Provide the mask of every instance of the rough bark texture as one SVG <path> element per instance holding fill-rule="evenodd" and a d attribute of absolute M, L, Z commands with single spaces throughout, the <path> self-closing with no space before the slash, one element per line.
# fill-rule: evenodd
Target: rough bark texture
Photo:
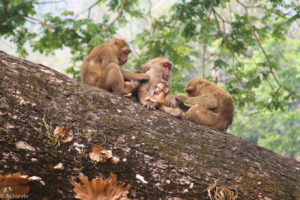
<path fill-rule="evenodd" d="M 0 52 L 0 174 L 18 173 L 41 177 L 46 185 L 32 186 L 29 195 L 29 199 L 71 199 L 74 195 L 71 181 L 77 178 L 80 172 L 92 179 L 96 177 L 108 177 L 111 172 L 116 174 L 118 181 L 131 185 L 129 197 L 133 199 L 208 199 L 207 193 L 203 190 L 217 179 L 219 186 L 232 187 L 239 191 L 239 199 L 291 200 L 300 199 L 300 163 L 248 142 L 238 137 L 173 117 L 160 111 L 149 111 L 142 107 L 137 101 L 79 83 L 47 67 L 29 62 Z M 45 122 L 53 128 L 60 125 L 70 125 L 74 133 L 74 139 L 68 143 L 61 143 L 59 147 L 52 145 L 45 126 Z M 87 155 L 95 144 L 100 145 L 111 151 L 120 158 L 120 162 L 116 164 L 110 162 L 94 164 Z M 65 169 L 58 170 L 53 167 L 61 162 Z M 31 148 L 22 147 L 20 141 L 26 142 Z M 81 154 L 78 149 L 79 144 L 83 145 Z M 145 182 L 138 179 L 137 175 L 144 177 Z"/>

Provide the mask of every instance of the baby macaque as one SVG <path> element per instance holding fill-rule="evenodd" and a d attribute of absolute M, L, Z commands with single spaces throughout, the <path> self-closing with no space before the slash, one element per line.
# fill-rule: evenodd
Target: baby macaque
<path fill-rule="evenodd" d="M 168 106 L 168 102 L 166 101 L 165 97 L 168 93 L 169 92 L 169 88 L 168 88 L 166 83 L 162 82 L 161 82 L 157 84 L 154 94 L 153 98 L 149 97 L 147 97 L 146 96 L 145 101 L 150 101 L 154 103 L 158 103 L 159 105 L 163 105 Z"/>
<path fill-rule="evenodd" d="M 171 108 L 168 102 L 165 98 L 168 94 L 169 93 L 169 89 L 166 82 L 161 82 L 159 83 L 158 83 L 154 92 L 154 96 L 150 97 L 149 96 L 145 98 L 145 101 L 150 101 L 157 104 L 158 109 L 159 109 L 168 113 L 174 116 L 179 117 L 182 115 L 182 111 L 178 108 Z"/>

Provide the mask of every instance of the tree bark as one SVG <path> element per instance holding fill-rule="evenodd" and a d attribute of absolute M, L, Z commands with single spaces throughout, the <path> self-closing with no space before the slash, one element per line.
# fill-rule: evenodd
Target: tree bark
<path fill-rule="evenodd" d="M 92 179 L 99 177 L 108 177 L 110 173 L 116 174 L 119 182 L 132 185 L 128 197 L 135 199 L 209 199 L 206 188 L 217 180 L 217 185 L 230 188 L 236 188 L 239 194 L 238 199 L 291 200 L 300 199 L 300 163 L 292 159 L 286 158 L 262 147 L 250 143 L 238 137 L 187 121 L 176 118 L 160 111 L 147 110 L 135 100 L 126 98 L 100 89 L 79 83 L 45 66 L 40 65 L 21 59 L 0 52 L 0 175 L 17 173 L 41 177 L 45 185 L 34 185 L 30 188 L 29 199 L 74 199 L 73 185 L 70 183 L 82 173 Z M 100 145 L 121 159 L 116 165 L 111 162 L 99 163 L 92 162 L 88 155 L 94 144 Z M 57 126 L 69 125 L 75 136 L 71 142 L 54 145 L 48 136 Z M 61 162 L 64 168 L 58 170 L 53 167 Z"/>

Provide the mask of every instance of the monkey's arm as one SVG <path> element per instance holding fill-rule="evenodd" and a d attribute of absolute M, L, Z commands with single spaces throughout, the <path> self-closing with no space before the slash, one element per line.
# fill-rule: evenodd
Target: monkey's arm
<path fill-rule="evenodd" d="M 180 95 L 176 97 L 176 100 L 180 102 L 180 103 L 184 103 L 192 105 L 196 105 L 197 104 L 203 107 L 211 109 L 219 107 L 218 106 L 218 104 L 215 98 L 211 95 L 203 95 L 195 97 L 188 97 L 181 95 Z"/>
<path fill-rule="evenodd" d="M 172 108 L 164 105 L 160 105 L 159 108 L 159 110 L 161 110 L 167 113 L 177 117 L 182 117 L 182 110 L 178 108 Z"/>
<path fill-rule="evenodd" d="M 148 65 L 144 65 L 140 67 L 141 68 L 134 73 L 144 73 L 148 71 L 149 69 L 150 71 L 150 66 Z"/>
<path fill-rule="evenodd" d="M 149 80 L 150 77 L 147 74 L 143 73 L 136 73 L 127 71 L 122 68 L 120 68 L 121 71 L 123 75 L 124 79 L 129 80 Z"/>
<path fill-rule="evenodd" d="M 159 102 L 157 100 L 149 97 L 147 97 L 146 96 L 145 101 L 150 101 L 154 103 Z"/>

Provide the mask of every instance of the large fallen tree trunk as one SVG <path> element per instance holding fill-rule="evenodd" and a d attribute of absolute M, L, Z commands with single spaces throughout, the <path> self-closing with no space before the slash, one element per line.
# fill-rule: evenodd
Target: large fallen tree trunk
<path fill-rule="evenodd" d="M 84 85 L 44 66 L 35 64 L 0 52 L 0 174 L 4 175 L 17 173 L 41 177 L 44 185 L 33 184 L 28 195 L 29 199 L 69 199 L 74 197 L 72 181 L 78 179 L 79 174 L 83 174 L 92 179 L 99 177 L 108 177 L 110 173 L 116 174 L 119 182 L 131 185 L 128 197 L 135 199 L 209 199 L 208 195 L 212 193 L 215 180 L 220 193 L 236 189 L 238 193 L 238 199 L 262 199 L 266 200 L 289 199 L 300 199 L 300 163 L 248 142 L 238 137 L 173 117 L 160 111 L 149 111 L 142 107 L 138 102 L 97 88 Z M 112 154 L 120 158 L 120 162 L 114 163 L 110 161 L 98 162 L 92 161 L 89 154 L 94 144 L 99 145 L 108 150 L 112 150 Z M 53 136 L 53 130 L 59 126 L 69 125 L 74 135 L 70 142 L 58 142 Z"/>

